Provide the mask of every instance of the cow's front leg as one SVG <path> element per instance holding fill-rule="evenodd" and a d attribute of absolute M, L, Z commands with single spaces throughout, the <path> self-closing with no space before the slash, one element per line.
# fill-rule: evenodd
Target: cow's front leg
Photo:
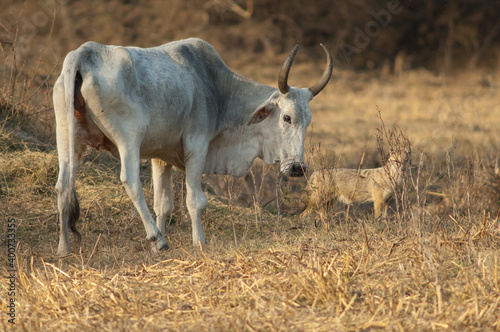
<path fill-rule="evenodd" d="M 121 161 L 121 169 L 120 178 L 128 195 L 139 213 L 145 228 L 148 240 L 152 242 L 152 247 L 153 251 L 159 251 L 168 249 L 168 245 L 164 237 L 158 228 L 147 206 L 139 176 L 140 159 L 139 154 L 139 148 L 132 145 L 127 147 L 122 148 L 118 147 Z"/>
<path fill-rule="evenodd" d="M 154 192 L 154 208 L 156 215 L 156 222 L 157 226 L 163 235 L 165 235 L 165 223 L 167 218 L 173 210 L 174 204 L 172 193 L 171 176 L 172 165 L 170 165 L 159 159 L 152 159 L 152 173 Z"/>
<path fill-rule="evenodd" d="M 206 196 L 202 190 L 201 185 L 202 174 L 206 157 L 206 148 L 204 149 L 199 149 L 195 155 L 191 155 L 186 163 L 186 178 L 187 200 L 186 200 L 188 211 L 190 215 L 192 223 L 192 229 L 193 245 L 196 246 L 206 243 L 201 224 L 201 218 L 208 204 Z"/>

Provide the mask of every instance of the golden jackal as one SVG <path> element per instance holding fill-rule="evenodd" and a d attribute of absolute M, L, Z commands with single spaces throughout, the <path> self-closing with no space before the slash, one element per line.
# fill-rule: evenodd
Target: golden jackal
<path fill-rule="evenodd" d="M 383 167 L 371 169 L 337 169 L 333 167 L 316 171 L 310 177 L 306 191 L 307 198 L 305 199 L 307 206 L 301 215 L 301 218 L 306 216 L 312 211 L 316 210 L 324 212 L 328 205 L 335 204 L 337 200 L 346 204 L 355 203 L 374 203 L 375 217 L 377 218 L 381 216 L 386 217 L 387 213 L 388 202 L 394 193 L 394 189 L 402 183 L 404 174 L 411 161 L 411 151 L 408 149 L 401 153 L 392 153 Z"/>

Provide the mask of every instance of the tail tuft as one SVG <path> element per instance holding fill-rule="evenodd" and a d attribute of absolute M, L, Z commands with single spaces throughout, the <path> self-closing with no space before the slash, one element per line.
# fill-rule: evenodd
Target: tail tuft
<path fill-rule="evenodd" d="M 74 233 L 77 237 L 79 242 L 81 242 L 82 238 L 81 234 L 80 234 L 76 228 L 76 222 L 78 221 L 80 214 L 80 209 L 78 201 L 76 194 L 76 190 L 73 190 L 70 204 L 69 219 L 69 227 L 73 234 Z"/>

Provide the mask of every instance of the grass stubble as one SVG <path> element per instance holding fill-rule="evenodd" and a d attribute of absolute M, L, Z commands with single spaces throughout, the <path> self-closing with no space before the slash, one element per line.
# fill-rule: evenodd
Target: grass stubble
<path fill-rule="evenodd" d="M 89 150 L 79 170 L 77 186 L 82 212 L 77 226 L 83 236 L 82 244 L 71 239 L 74 254 L 64 258 L 55 257 L 58 230 L 54 187 L 57 177 L 57 156 L 51 131 L 37 135 L 31 124 L 40 118 L 44 128 L 50 124 L 48 96 L 51 89 L 36 91 L 43 96 L 29 109 L 29 94 L 16 95 L 10 83 L 1 88 L 0 104 L 2 116 L 0 146 L 2 214 L 17 219 L 17 251 L 16 330 L 195 330 L 276 331 L 303 330 L 324 331 L 379 330 L 398 331 L 440 330 L 475 331 L 500 330 L 500 298 L 499 271 L 500 247 L 498 145 L 499 104 L 495 104 L 494 80 L 487 89 L 451 84 L 436 86 L 439 79 L 426 72 L 408 72 L 399 77 L 379 79 L 359 75 L 355 81 L 351 73 L 340 73 L 313 106 L 313 123 L 305 148 L 314 167 L 329 163 L 358 168 L 361 155 L 365 167 L 376 167 L 384 153 L 376 150 L 376 129 L 379 125 L 375 103 L 384 110 L 384 120 L 397 125 L 412 139 L 413 165 L 393 202 L 388 219 L 374 220 L 371 208 L 337 206 L 324 216 L 328 227 L 316 228 L 310 220 L 300 220 L 294 208 L 286 209 L 287 203 L 295 200 L 306 180 L 282 181 L 279 226 L 277 230 L 276 206 L 267 203 L 274 197 L 275 169 L 257 164 L 243 181 L 226 178 L 207 179 L 209 205 L 203 222 L 209 245 L 201 248 L 192 248 L 190 223 L 183 201 L 182 173 L 174 173 L 175 210 L 165 236 L 172 249 L 160 256 L 150 252 L 140 218 L 119 183 L 119 163 L 106 155 Z M 141 175 L 148 205 L 153 206 L 149 166 L 144 163 Z M 0 294 L 2 313 L 7 299 L 7 282 L 0 282 Z M 0 321 L 0 330 L 14 330 L 4 315 Z M 378 143 L 392 144 L 383 126 Z M 1 254 L 1 272 L 6 275 L 6 255 Z"/>

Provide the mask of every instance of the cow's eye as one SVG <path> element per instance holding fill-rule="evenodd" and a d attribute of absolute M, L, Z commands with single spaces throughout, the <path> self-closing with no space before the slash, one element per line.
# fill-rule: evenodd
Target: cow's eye
<path fill-rule="evenodd" d="M 291 117 L 288 115 L 284 115 L 283 117 L 283 121 L 287 122 L 287 123 L 291 124 Z"/>

